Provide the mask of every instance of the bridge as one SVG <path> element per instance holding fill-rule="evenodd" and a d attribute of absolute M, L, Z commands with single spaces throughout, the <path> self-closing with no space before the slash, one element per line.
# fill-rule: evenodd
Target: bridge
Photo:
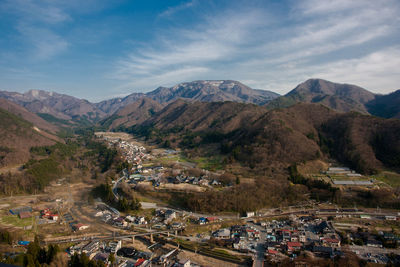
<path fill-rule="evenodd" d="M 132 242 L 134 242 L 136 237 L 150 236 L 150 242 L 154 242 L 153 237 L 155 235 L 165 235 L 169 236 L 171 235 L 176 237 L 178 236 L 178 232 L 184 230 L 182 229 L 170 229 L 172 230 L 154 231 L 150 231 L 148 232 L 131 234 L 115 236 L 116 235 L 110 236 L 97 236 L 73 237 L 63 239 L 51 240 L 44 240 L 45 245 L 50 244 L 54 244 L 69 243 L 74 242 L 95 241 L 118 240 L 132 240 Z"/>

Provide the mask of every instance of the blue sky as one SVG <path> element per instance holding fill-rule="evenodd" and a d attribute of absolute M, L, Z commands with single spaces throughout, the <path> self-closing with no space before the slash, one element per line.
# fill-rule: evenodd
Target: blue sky
<path fill-rule="evenodd" d="M 387 93 L 400 88 L 400 1 L 396 0 L 290 0 L 286 1 L 270 0 L 251 1 L 227 0 L 191 0 L 187 1 L 157 0 L 97 0 L 1 0 L 0 5 L 0 90 L 23 92 L 32 89 L 40 89 L 64 93 L 94 101 L 98 101 L 135 92 L 147 92 L 159 86 L 171 86 L 181 82 L 205 79 L 227 79 L 238 80 L 253 88 L 265 89 L 284 94 L 308 78 L 322 78 L 336 82 L 356 84 L 376 93 Z"/>

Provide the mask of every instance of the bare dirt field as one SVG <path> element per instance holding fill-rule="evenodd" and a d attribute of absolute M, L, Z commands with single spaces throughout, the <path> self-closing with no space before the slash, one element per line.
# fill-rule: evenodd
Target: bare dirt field
<path fill-rule="evenodd" d="M 124 141 L 128 141 L 133 144 L 136 145 L 143 146 L 143 144 L 135 140 L 132 135 L 128 134 L 129 133 L 117 132 L 96 132 L 95 135 L 98 136 L 102 136 L 115 139 L 120 139 Z"/>
<path fill-rule="evenodd" d="M 18 165 L 8 166 L 0 168 L 0 174 L 13 173 L 21 172 L 20 171 L 23 165 L 19 164 Z"/>
<path fill-rule="evenodd" d="M 160 185 L 160 189 L 176 190 L 185 191 L 203 192 L 207 190 L 206 189 L 205 187 L 201 187 L 197 185 L 187 184 L 183 184 L 168 184 Z"/>
<path fill-rule="evenodd" d="M 183 260 L 189 259 L 192 261 L 191 262 L 199 264 L 203 266 L 216 267 L 233 267 L 240 266 L 240 265 L 224 261 L 223 261 L 209 257 L 193 253 L 194 252 L 185 251 L 181 251 L 178 255 L 178 259 Z"/>

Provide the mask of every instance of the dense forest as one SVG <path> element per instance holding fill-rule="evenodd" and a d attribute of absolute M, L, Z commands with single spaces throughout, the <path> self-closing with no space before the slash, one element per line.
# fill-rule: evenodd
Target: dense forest
<path fill-rule="evenodd" d="M 93 137 L 93 131 L 80 132 L 75 138 L 67 138 L 64 143 L 59 143 L 49 146 L 38 146 L 30 148 L 30 159 L 24 164 L 19 172 L 13 173 L 6 173 L 0 174 L 0 193 L 6 195 L 25 193 L 33 193 L 42 191 L 50 182 L 60 178 L 72 176 L 81 177 L 95 176 L 99 173 L 106 173 L 112 170 L 119 171 L 124 165 L 116 150 L 108 147 L 103 143 L 95 141 Z"/>

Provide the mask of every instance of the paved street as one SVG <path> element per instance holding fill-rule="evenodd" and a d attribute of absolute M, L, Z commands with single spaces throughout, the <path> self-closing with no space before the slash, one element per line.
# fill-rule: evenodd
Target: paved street
<path fill-rule="evenodd" d="M 265 249 L 264 245 L 266 240 L 266 236 L 265 229 L 264 229 L 259 225 L 253 223 L 249 223 L 249 224 L 257 229 L 260 233 L 260 238 L 257 242 L 256 250 L 257 252 L 255 256 L 254 257 L 253 267 L 263 267 L 264 265 L 264 257 Z"/>

